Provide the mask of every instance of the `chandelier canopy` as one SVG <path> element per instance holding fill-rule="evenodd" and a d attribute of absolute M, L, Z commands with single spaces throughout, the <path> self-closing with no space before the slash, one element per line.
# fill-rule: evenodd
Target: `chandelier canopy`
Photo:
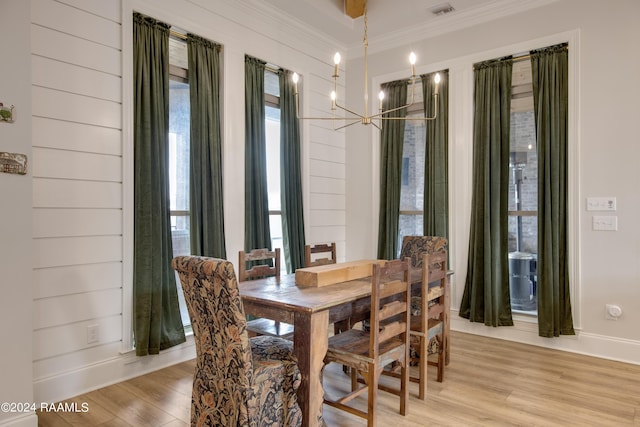
<path fill-rule="evenodd" d="M 368 46 L 367 3 L 365 0 L 363 17 L 364 21 L 364 35 L 363 39 L 364 57 L 364 113 L 359 113 L 345 106 L 339 104 L 337 100 L 337 83 L 339 75 L 339 66 L 341 59 L 339 52 L 334 55 L 334 73 L 332 77 L 334 82 L 334 88 L 330 95 L 331 103 L 331 109 L 334 114 L 330 117 L 303 117 L 299 115 L 298 86 L 299 77 L 297 73 L 293 73 L 293 80 L 295 88 L 295 106 L 298 119 L 319 120 L 337 120 L 344 121 L 345 124 L 334 129 L 338 130 L 359 123 L 366 125 L 372 124 L 379 129 L 383 120 L 409 120 L 428 121 L 437 119 L 438 95 L 438 88 L 440 80 L 440 76 L 437 72 L 434 77 L 435 86 L 433 95 L 434 111 L 433 116 L 429 117 L 425 116 L 421 117 L 389 117 L 388 113 L 412 106 L 414 102 L 416 75 L 415 70 L 416 56 L 414 52 L 410 52 L 409 59 L 411 74 L 409 79 L 411 92 L 410 101 L 405 105 L 387 110 L 383 110 L 383 102 L 385 95 L 382 90 L 378 93 L 379 105 L 378 113 L 372 114 L 369 113 L 368 74 L 368 58 L 367 54 Z M 335 116 L 336 109 L 340 109 L 346 113 L 344 116 Z"/>

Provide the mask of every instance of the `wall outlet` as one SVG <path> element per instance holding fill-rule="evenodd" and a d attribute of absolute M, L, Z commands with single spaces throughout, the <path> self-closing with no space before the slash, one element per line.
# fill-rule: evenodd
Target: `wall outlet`
<path fill-rule="evenodd" d="M 616 197 L 588 197 L 587 200 L 587 211 L 616 211 Z"/>
<path fill-rule="evenodd" d="M 97 325 L 88 325 L 87 328 L 87 344 L 91 344 L 98 343 L 99 341 L 99 325 L 95 324 Z"/>
<path fill-rule="evenodd" d="M 617 231 L 617 216 L 594 216 L 592 225 L 594 230 L 601 231 Z"/>

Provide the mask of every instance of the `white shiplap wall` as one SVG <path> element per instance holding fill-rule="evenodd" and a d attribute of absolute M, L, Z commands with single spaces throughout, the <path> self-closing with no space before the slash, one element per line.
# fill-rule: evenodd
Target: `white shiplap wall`
<path fill-rule="evenodd" d="M 122 110 L 120 2 L 95 0 L 32 0 L 32 34 L 33 163 L 33 229 L 34 289 L 33 298 L 34 382 L 40 381 L 60 373 L 96 363 L 117 355 L 121 349 L 122 321 Z M 98 326 L 98 341 L 88 345 L 87 326 Z"/>
<path fill-rule="evenodd" d="M 344 130 L 332 130 L 345 124 L 341 120 L 332 121 L 324 120 L 306 122 L 309 139 L 307 180 L 309 184 L 309 216 L 306 220 L 308 233 L 306 239 L 308 244 L 335 242 L 338 261 L 344 261 L 346 252 L 346 156 Z M 328 79 L 330 72 L 327 68 L 327 74 L 322 76 L 311 74 L 309 80 L 305 85 L 309 85 L 308 91 L 311 101 L 310 116 L 317 117 L 332 117 L 329 94 L 333 89 L 333 81 Z M 344 86 L 339 86 L 338 91 L 338 102 L 343 103 Z M 342 112 L 336 110 L 335 117 L 345 116 Z"/>
<path fill-rule="evenodd" d="M 280 23 L 280 17 L 264 15 L 262 5 L 211 3 L 204 0 L 32 0 L 32 7 L 33 185 L 33 344 L 34 398 L 38 401 L 57 401 L 194 356 L 193 340 L 155 357 L 138 358 L 128 352 L 131 325 L 130 234 L 131 213 L 129 179 L 131 156 L 130 113 L 131 21 L 127 19 L 136 10 L 221 43 L 224 47 L 224 134 L 226 235 L 230 261 L 242 246 L 243 214 L 242 192 L 237 192 L 243 163 L 243 105 L 234 94 L 243 92 L 243 60 L 245 52 L 301 73 L 306 80 L 303 89 L 308 115 L 330 115 L 331 66 L 324 61 L 336 48 L 323 49 L 330 43 Z M 306 232 L 308 243 L 335 241 L 338 245 L 338 258 L 345 258 L 345 132 L 332 132 L 330 122 L 304 123 L 302 134 Z M 99 342 L 87 344 L 87 326 L 98 326 Z M 344 87 L 338 87 L 339 99 L 344 99 Z M 281 34 L 284 27 L 296 37 Z M 287 44 L 293 39 L 305 48 Z"/>

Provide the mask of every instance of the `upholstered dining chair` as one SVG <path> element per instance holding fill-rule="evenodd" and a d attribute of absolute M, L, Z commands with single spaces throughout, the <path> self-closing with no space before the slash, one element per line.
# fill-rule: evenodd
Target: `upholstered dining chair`
<path fill-rule="evenodd" d="M 325 392 L 324 403 L 366 419 L 369 427 L 376 425 L 376 409 L 379 389 L 400 396 L 400 414 L 406 415 L 409 392 L 409 343 L 410 297 L 411 288 L 408 271 L 408 262 L 404 260 L 387 261 L 384 265 L 373 264 L 371 300 L 371 308 L 369 320 L 370 327 L 365 329 L 351 329 L 330 337 L 324 361 L 323 371 L 327 364 L 334 362 L 350 368 L 351 378 L 351 391 L 338 398 L 332 398 Z M 400 383 L 398 387 L 379 385 L 379 377 L 385 367 L 400 369 Z M 351 401 L 366 392 L 368 399 L 366 411 L 357 408 Z"/>
<path fill-rule="evenodd" d="M 272 251 L 266 248 L 252 250 L 247 252 L 239 251 L 238 274 L 240 282 L 265 277 L 280 277 L 281 262 L 279 247 Z M 268 335 L 293 340 L 293 325 L 264 318 L 253 318 L 248 320 L 247 327 L 250 336 Z M 247 269 L 247 263 L 250 263 L 251 267 Z"/>
<path fill-rule="evenodd" d="M 400 253 L 400 259 L 410 259 L 412 269 L 421 269 L 423 281 L 427 281 L 422 288 L 429 288 L 426 300 L 419 296 L 412 296 L 412 306 L 411 347 L 410 352 L 412 365 L 419 365 L 418 376 L 412 376 L 411 381 L 419 383 L 419 399 L 426 399 L 427 379 L 426 380 L 427 365 L 437 365 L 437 381 L 442 383 L 444 372 L 448 336 L 445 332 L 449 320 L 446 316 L 445 306 L 448 302 L 446 297 L 447 265 L 448 240 L 444 237 L 436 236 L 404 236 Z M 424 254 L 429 255 L 440 254 L 429 259 L 428 266 L 424 266 Z M 437 354 L 437 361 L 429 361 L 429 354 Z M 423 358 L 423 352 L 426 347 L 427 355 Z M 426 307 L 427 315 L 423 315 Z"/>
<path fill-rule="evenodd" d="M 297 390 L 301 382 L 301 377 L 290 341 L 268 336 L 249 338 L 246 328 L 246 319 L 232 263 L 225 260 L 193 256 L 180 256 L 173 259 L 171 267 L 178 272 L 192 324 L 197 356 L 192 393 L 191 426 L 300 426 L 302 422 L 302 413 L 297 401 Z"/>

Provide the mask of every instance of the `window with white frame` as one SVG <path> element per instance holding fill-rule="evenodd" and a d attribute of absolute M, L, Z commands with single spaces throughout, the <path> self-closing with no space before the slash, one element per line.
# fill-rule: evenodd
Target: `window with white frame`
<path fill-rule="evenodd" d="M 265 72 L 264 80 L 265 94 L 265 119 L 267 175 L 269 220 L 272 249 L 280 248 L 281 254 L 281 266 L 282 272 L 286 272 L 286 267 L 283 240 L 281 205 L 280 164 L 280 93 L 279 76 L 272 66 L 268 66 Z"/>
<path fill-rule="evenodd" d="M 403 155 L 402 170 L 398 238 L 398 257 L 403 237 L 407 235 L 423 235 L 424 185 L 425 157 L 426 125 L 424 121 L 418 120 L 406 120 L 405 125 L 403 147 Z M 424 117 L 424 106 L 422 100 L 422 83 L 416 82 L 415 94 L 417 99 L 407 112 L 407 117 Z"/>
<path fill-rule="evenodd" d="M 170 79 L 169 88 L 169 176 L 171 228 L 173 252 L 173 256 L 190 255 L 189 181 L 190 120 L 190 100 L 188 74 L 187 46 L 184 40 L 172 36 L 169 40 Z M 180 281 L 176 274 L 177 291 L 182 321 L 185 326 L 191 325 Z"/>
<path fill-rule="evenodd" d="M 537 314 L 536 294 L 536 276 L 538 229 L 537 205 L 538 201 L 538 168 L 536 144 L 536 132 L 534 112 L 531 61 L 526 57 L 523 59 L 514 61 L 512 75 L 512 92 L 510 122 L 510 147 L 509 208 L 508 226 L 509 240 L 509 277 L 512 311 L 530 314 Z"/>

